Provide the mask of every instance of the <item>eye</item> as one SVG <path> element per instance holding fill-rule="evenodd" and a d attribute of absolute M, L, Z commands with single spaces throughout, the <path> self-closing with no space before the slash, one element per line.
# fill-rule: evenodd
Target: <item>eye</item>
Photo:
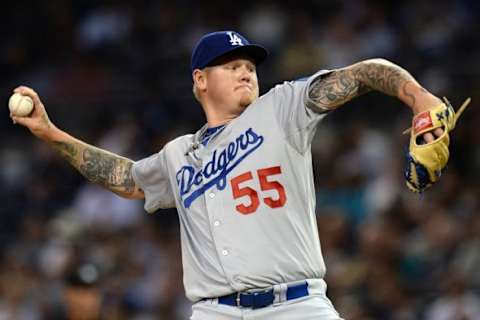
<path fill-rule="evenodd" d="M 246 66 L 248 71 L 250 72 L 254 72 L 256 69 L 255 65 L 251 63 L 248 63 Z"/>

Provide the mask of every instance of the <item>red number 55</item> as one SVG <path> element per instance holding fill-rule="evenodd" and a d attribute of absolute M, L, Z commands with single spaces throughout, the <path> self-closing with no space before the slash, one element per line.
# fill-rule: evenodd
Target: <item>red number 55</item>
<path fill-rule="evenodd" d="M 250 214 L 256 211 L 260 204 L 259 197 L 256 190 L 248 186 L 240 187 L 240 184 L 253 179 L 252 173 L 248 171 L 230 180 L 234 200 L 245 196 L 250 197 L 250 201 L 248 205 L 244 204 L 240 204 L 236 205 L 237 211 L 244 215 Z M 283 185 L 277 181 L 269 181 L 267 177 L 274 175 L 281 174 L 281 169 L 280 165 L 275 167 L 265 168 L 257 170 L 258 179 L 259 179 L 261 191 L 274 190 L 278 193 L 278 197 L 275 199 L 271 197 L 262 198 L 264 203 L 271 208 L 283 207 L 286 202 L 286 194 Z"/>

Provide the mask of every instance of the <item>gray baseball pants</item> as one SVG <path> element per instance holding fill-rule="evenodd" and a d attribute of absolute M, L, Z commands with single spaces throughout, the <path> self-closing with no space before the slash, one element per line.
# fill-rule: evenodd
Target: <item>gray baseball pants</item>
<path fill-rule="evenodd" d="M 275 298 L 273 305 L 256 309 L 224 305 L 218 303 L 218 299 L 209 299 L 195 303 L 192 308 L 193 314 L 191 320 L 285 320 L 343 320 L 339 315 L 326 295 L 326 285 L 323 279 L 309 279 L 308 296 L 286 301 L 284 299 L 287 285 L 280 285 L 274 286 Z"/>

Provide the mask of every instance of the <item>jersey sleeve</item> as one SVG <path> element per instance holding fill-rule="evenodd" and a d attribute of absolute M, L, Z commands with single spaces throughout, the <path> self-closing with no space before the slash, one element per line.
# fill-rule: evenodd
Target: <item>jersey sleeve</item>
<path fill-rule="evenodd" d="M 159 152 L 134 163 L 132 169 L 132 175 L 136 183 L 143 191 L 145 195 L 145 203 L 144 207 L 147 212 L 152 213 L 158 209 L 175 208 L 175 200 L 170 183 L 166 158 L 166 153 L 165 148 Z"/>
<path fill-rule="evenodd" d="M 283 130 L 283 134 L 285 138 L 294 148 L 303 154 L 310 146 L 315 133 L 317 124 L 322 120 L 329 111 L 328 109 L 322 109 L 315 105 L 308 97 L 309 86 L 320 77 L 324 77 L 332 71 L 329 70 L 322 70 L 309 77 L 293 81 L 286 82 L 277 86 L 272 90 L 275 97 L 275 116 L 279 125 Z"/>

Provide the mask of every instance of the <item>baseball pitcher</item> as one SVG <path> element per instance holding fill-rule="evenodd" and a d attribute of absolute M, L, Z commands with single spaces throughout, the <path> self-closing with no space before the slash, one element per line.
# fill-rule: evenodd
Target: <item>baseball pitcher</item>
<path fill-rule="evenodd" d="M 49 119 L 39 96 L 29 87 L 18 87 L 13 91 L 33 98 L 35 111 L 27 118 L 11 115 L 14 121 L 29 128 L 33 134 L 45 141 L 88 179 L 126 198 L 145 199 L 145 211 L 152 212 L 164 208 L 177 208 L 180 219 L 184 282 L 187 297 L 194 302 L 191 320 L 225 319 L 230 320 L 251 319 L 300 320 L 313 319 L 332 320 L 341 318 L 326 295 L 325 270 L 315 218 L 315 197 L 312 168 L 311 143 L 318 125 L 328 113 L 352 99 L 372 90 L 396 97 L 410 107 L 414 113 L 408 165 L 405 174 L 408 188 L 420 192 L 437 181 L 448 160 L 448 136 L 458 117 L 451 106 L 426 90 L 404 69 L 384 59 L 367 60 L 340 69 L 319 71 L 308 78 L 279 84 L 260 97 L 256 68 L 267 56 L 267 50 L 251 42 L 235 31 L 221 31 L 204 35 L 193 50 L 191 61 L 191 74 L 193 81 L 193 93 L 205 112 L 207 123 L 195 133 L 182 136 L 168 143 L 157 153 L 136 162 L 87 144 L 58 129 Z"/>

